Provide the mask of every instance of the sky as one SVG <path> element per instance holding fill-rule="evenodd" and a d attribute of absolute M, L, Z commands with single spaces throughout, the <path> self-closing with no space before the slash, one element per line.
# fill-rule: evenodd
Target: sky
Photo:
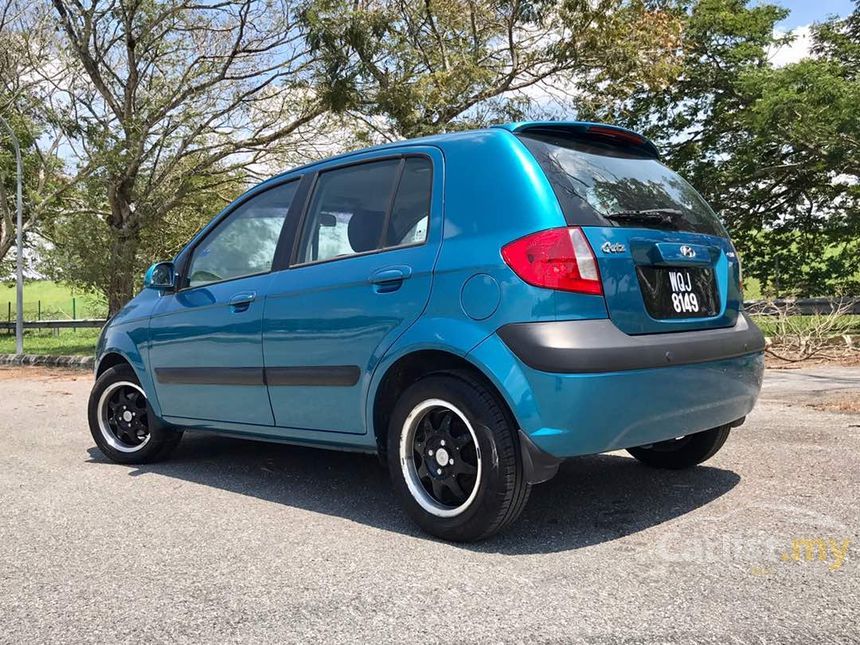
<path fill-rule="evenodd" d="M 785 7 L 791 11 L 790 15 L 778 25 L 781 29 L 788 30 L 822 21 L 832 14 L 840 16 L 846 16 L 852 11 L 853 7 L 851 0 L 769 0 L 769 3 Z"/>
<path fill-rule="evenodd" d="M 780 66 L 799 61 L 808 54 L 811 45 L 810 32 L 809 26 L 813 23 L 823 21 L 831 15 L 843 17 L 849 14 L 853 10 L 854 4 L 851 0 L 759 0 L 758 4 L 767 2 L 785 7 L 791 11 L 786 19 L 777 24 L 777 33 L 793 32 L 795 39 L 790 45 L 774 49 L 770 53 L 770 62 L 776 66 Z"/>

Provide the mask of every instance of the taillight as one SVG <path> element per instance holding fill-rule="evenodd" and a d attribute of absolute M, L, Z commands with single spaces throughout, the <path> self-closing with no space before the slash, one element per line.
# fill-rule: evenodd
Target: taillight
<path fill-rule="evenodd" d="M 738 266 L 738 288 L 743 301 L 743 277 L 742 262 L 740 256 L 737 251 L 732 242 L 730 241 L 730 245 L 732 250 L 730 255 L 734 257 L 737 262 Z"/>
<path fill-rule="evenodd" d="M 587 128 L 588 135 L 600 135 L 617 141 L 634 145 L 641 146 L 648 143 L 644 137 L 633 132 L 607 127 L 603 127 L 598 125 L 594 125 Z"/>
<path fill-rule="evenodd" d="M 582 230 L 577 227 L 544 230 L 513 241 L 502 248 L 502 255 L 505 261 L 522 280 L 534 286 L 587 294 L 602 295 L 602 287 L 596 259 Z"/>

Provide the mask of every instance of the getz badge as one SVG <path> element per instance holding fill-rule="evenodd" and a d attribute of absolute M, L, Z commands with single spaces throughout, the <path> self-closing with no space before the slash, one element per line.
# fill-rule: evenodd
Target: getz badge
<path fill-rule="evenodd" d="M 612 243 L 606 240 L 601 247 L 601 250 L 605 253 L 623 253 L 626 249 L 625 245 L 621 243 Z"/>

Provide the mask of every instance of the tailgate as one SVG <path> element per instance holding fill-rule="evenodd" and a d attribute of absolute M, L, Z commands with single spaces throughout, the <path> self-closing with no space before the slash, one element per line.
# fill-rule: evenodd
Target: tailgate
<path fill-rule="evenodd" d="M 659 161 L 656 148 L 640 135 L 618 127 L 584 123 L 523 125 L 516 129 L 517 136 L 538 162 L 557 197 L 567 225 L 583 229 L 597 260 L 609 316 L 618 328 L 628 334 L 647 334 L 727 327 L 735 325 L 742 302 L 738 258 L 718 217 L 697 191 L 679 175 Z"/>
<path fill-rule="evenodd" d="M 627 334 L 642 334 L 728 327 L 735 324 L 742 302 L 739 284 L 739 265 L 730 242 L 725 238 L 697 233 L 626 227 L 582 227 L 598 261 L 608 312 L 615 325 Z"/>

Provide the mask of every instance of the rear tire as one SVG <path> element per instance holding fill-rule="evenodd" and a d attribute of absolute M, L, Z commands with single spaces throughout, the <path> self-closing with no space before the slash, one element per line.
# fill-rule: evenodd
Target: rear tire
<path fill-rule="evenodd" d="M 467 542 L 485 539 L 512 524 L 524 509 L 531 488 L 525 478 L 515 424 L 493 390 L 468 372 L 456 371 L 451 373 L 430 375 L 413 384 L 402 393 L 393 410 L 388 433 L 387 454 L 391 478 L 396 493 L 408 514 L 426 532 L 446 540 Z"/>
<path fill-rule="evenodd" d="M 133 369 L 127 365 L 117 365 L 106 370 L 96 381 L 90 395 L 88 407 L 88 418 L 91 434 L 99 449 L 112 461 L 125 464 L 137 464 L 153 462 L 166 458 L 178 444 L 182 436 L 182 431 L 166 424 L 156 418 Z"/>
<path fill-rule="evenodd" d="M 709 459 L 719 451 L 729 436 L 730 426 L 721 426 L 713 429 L 658 443 L 645 447 L 637 447 L 628 449 L 629 453 L 639 461 L 653 467 L 668 469 L 685 469 L 699 464 Z"/>

